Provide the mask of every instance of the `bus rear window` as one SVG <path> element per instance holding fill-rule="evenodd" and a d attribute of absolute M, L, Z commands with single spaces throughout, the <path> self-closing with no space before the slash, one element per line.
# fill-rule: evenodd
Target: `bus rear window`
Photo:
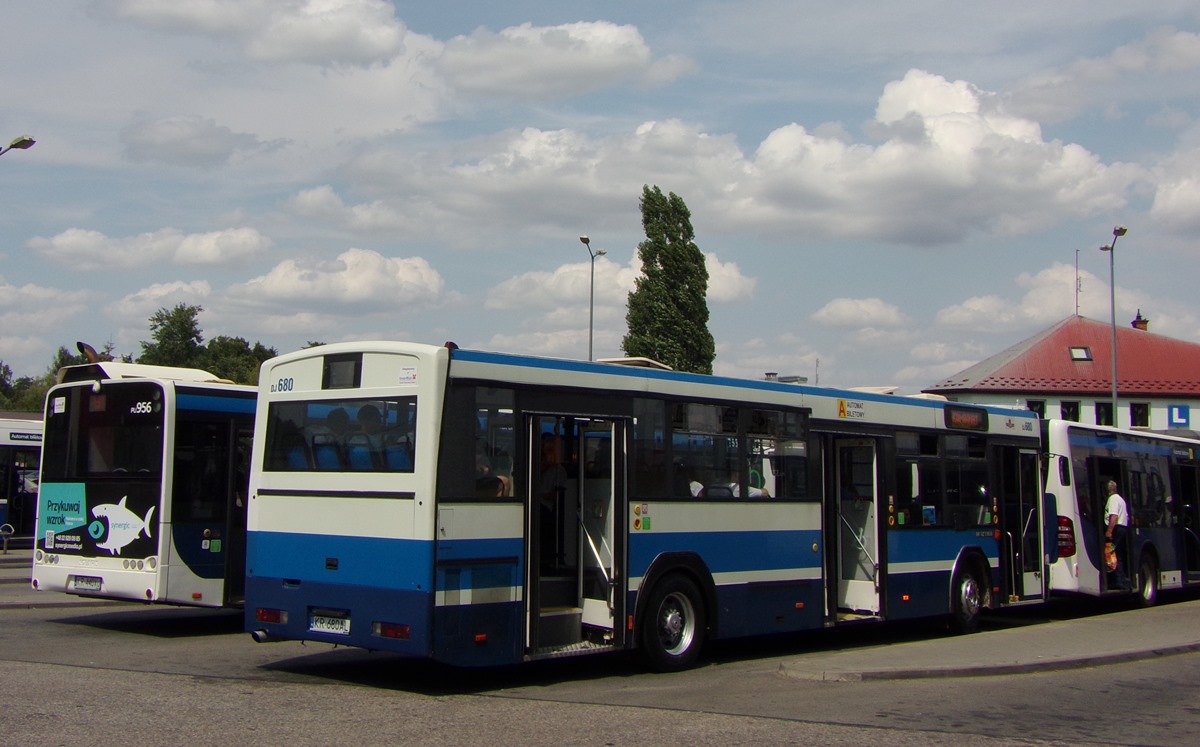
<path fill-rule="evenodd" d="M 164 406 L 162 388 L 152 383 L 107 384 L 97 392 L 88 386 L 53 391 L 47 406 L 46 435 L 47 455 L 45 459 L 44 478 L 50 480 L 74 480 L 92 477 L 127 476 L 158 478 L 162 473 Z"/>
<path fill-rule="evenodd" d="M 264 466 L 265 471 L 284 472 L 363 472 L 412 473 L 416 438 L 416 397 L 376 398 L 273 403 L 269 405 Z"/>

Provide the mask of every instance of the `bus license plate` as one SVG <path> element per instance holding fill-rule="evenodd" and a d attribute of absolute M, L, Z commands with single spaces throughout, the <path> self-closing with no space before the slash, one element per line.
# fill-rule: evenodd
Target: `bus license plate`
<path fill-rule="evenodd" d="M 345 618 L 314 615 L 310 617 L 310 631 L 315 632 L 330 633 L 340 635 L 349 635 L 350 631 L 350 618 Z"/>
<path fill-rule="evenodd" d="M 74 579 L 73 590 L 78 591 L 95 591 L 97 592 L 101 590 L 102 579 L 98 577 L 76 576 Z"/>

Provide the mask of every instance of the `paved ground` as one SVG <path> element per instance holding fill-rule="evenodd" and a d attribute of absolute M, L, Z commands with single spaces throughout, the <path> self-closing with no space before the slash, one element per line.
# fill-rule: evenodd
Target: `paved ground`
<path fill-rule="evenodd" d="M 1129 609 L 1066 620 L 986 631 L 969 635 L 858 647 L 842 650 L 819 650 L 786 658 L 780 665 L 781 674 L 797 679 L 839 681 L 977 676 L 1066 669 L 1132 661 L 1200 650 L 1200 601 L 1185 601 L 1143 609 Z M 89 600 L 62 594 L 35 591 L 29 586 L 31 551 L 12 542 L 6 554 L 0 556 L 0 609 L 95 606 L 121 604 L 113 602 Z"/>

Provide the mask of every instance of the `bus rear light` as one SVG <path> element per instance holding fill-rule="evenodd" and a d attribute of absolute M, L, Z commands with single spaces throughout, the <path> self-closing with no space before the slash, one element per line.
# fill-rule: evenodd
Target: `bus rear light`
<path fill-rule="evenodd" d="M 910 601 L 910 595 L 908 594 L 903 594 L 901 597 L 901 601 L 906 602 Z"/>
<path fill-rule="evenodd" d="M 377 636 L 394 639 L 402 640 L 406 640 L 410 639 L 411 633 L 411 626 L 404 624 L 381 622 L 374 622 L 372 625 L 372 633 Z"/>
<path fill-rule="evenodd" d="M 202 592 L 193 592 L 191 596 L 193 600 L 194 600 L 198 601 L 202 599 Z"/>
<path fill-rule="evenodd" d="M 479 645 L 486 644 L 487 640 L 487 634 L 476 634 L 474 637 L 474 642 Z"/>
<path fill-rule="evenodd" d="M 259 622 L 282 624 L 287 624 L 288 620 L 288 612 L 284 610 L 273 609 L 269 608 L 257 608 L 255 612 L 255 619 Z"/>
<path fill-rule="evenodd" d="M 1059 515 L 1058 520 L 1056 538 L 1057 536 L 1057 553 L 1059 558 L 1073 557 L 1076 553 L 1076 548 L 1074 526 L 1073 521 L 1068 517 Z"/>

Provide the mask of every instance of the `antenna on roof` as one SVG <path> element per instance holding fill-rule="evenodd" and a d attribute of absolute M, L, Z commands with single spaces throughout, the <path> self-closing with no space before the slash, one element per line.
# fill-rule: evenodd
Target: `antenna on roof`
<path fill-rule="evenodd" d="M 1080 290 L 1079 263 L 1079 249 L 1077 248 L 1075 252 L 1075 315 L 1079 316 L 1079 298 Z"/>

